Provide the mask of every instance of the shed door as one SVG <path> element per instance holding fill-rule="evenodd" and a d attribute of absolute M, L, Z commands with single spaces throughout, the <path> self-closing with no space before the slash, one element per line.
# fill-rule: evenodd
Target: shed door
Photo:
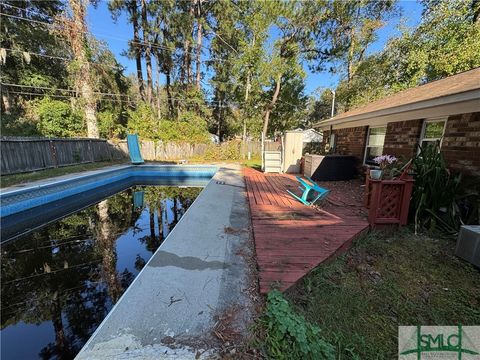
<path fill-rule="evenodd" d="M 284 172 L 289 173 L 300 173 L 300 164 L 302 155 L 303 145 L 303 132 L 290 132 L 285 132 L 284 151 Z"/>

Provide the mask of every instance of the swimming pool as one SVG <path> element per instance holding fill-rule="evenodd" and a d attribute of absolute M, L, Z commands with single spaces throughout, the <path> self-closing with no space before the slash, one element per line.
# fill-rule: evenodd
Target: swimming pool
<path fill-rule="evenodd" d="M 1 308 L 2 314 L 1 359 L 59 358 L 69 359 L 74 357 L 176 224 L 201 191 L 202 187 L 184 187 L 185 181 L 182 186 L 134 186 L 62 219 L 3 244 L 1 251 Z"/>
<path fill-rule="evenodd" d="M 124 166 L 5 191 L 1 193 L 1 311 L 1 359 L 51 358 L 69 359 L 75 356 L 190 206 L 218 169 L 210 166 L 144 166 Z"/>
<path fill-rule="evenodd" d="M 153 184 L 160 185 L 205 186 L 218 169 L 213 166 L 177 165 L 144 165 L 140 166 L 123 166 L 105 170 L 94 171 L 76 176 L 70 176 L 64 179 L 47 182 L 34 185 L 4 190 L 0 192 L 0 220 L 1 242 L 7 241 L 61 217 L 74 212 L 107 197 L 132 186 Z"/>

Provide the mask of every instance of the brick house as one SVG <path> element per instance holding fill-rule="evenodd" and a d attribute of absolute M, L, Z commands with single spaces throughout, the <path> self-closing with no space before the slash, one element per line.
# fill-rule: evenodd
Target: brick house
<path fill-rule="evenodd" d="M 435 141 L 440 141 L 441 151 L 450 168 L 468 175 L 480 176 L 480 68 L 471 70 L 394 94 L 366 105 L 317 123 L 314 128 L 323 131 L 324 142 L 334 148 L 335 153 L 356 156 L 359 165 L 372 165 L 374 157 L 383 154 L 390 154 L 406 160 L 415 155 L 419 146 Z"/>

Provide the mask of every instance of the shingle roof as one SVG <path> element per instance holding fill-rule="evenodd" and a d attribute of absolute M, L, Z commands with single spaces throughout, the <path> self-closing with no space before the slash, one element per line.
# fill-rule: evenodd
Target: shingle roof
<path fill-rule="evenodd" d="M 351 110 L 319 123 L 327 122 L 344 119 L 354 116 L 402 106 L 443 97 L 473 90 L 480 89 L 480 67 L 467 71 L 439 80 L 435 81 L 391 95 L 355 109 Z"/>

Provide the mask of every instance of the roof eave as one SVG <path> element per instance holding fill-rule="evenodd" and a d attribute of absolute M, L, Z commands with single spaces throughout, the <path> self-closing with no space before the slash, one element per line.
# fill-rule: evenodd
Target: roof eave
<path fill-rule="evenodd" d="M 480 99 L 480 88 L 435 98 L 388 108 L 378 110 L 349 116 L 343 116 L 339 118 L 335 117 L 321 121 L 313 125 L 313 128 L 324 128 L 331 125 L 338 125 L 343 123 L 363 120 L 376 117 L 392 115 L 415 110 L 419 110 L 433 107 L 434 106 L 449 104 L 466 101 Z"/>

